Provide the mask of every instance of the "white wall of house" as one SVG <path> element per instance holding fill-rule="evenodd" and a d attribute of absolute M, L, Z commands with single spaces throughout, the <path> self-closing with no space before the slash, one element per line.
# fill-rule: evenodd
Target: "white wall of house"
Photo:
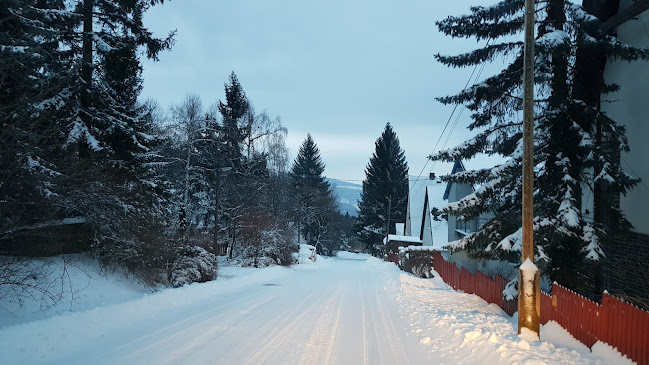
<path fill-rule="evenodd" d="M 404 235 L 409 236 L 411 236 L 412 230 L 412 224 L 411 222 L 412 220 L 410 208 L 410 204 L 408 203 L 407 211 L 406 216 L 406 221 L 404 227 Z M 410 201 L 410 196 L 409 199 Z"/>
<path fill-rule="evenodd" d="M 606 65 L 604 73 L 604 79 L 606 83 L 615 83 L 621 86 L 620 91 L 603 97 L 601 109 L 613 119 L 626 126 L 626 134 L 628 138 L 631 152 L 622 154 L 621 165 L 629 175 L 640 178 L 644 181 L 621 198 L 620 205 L 625 216 L 633 225 L 636 232 L 649 234 L 649 62 L 638 61 L 629 63 L 609 60 Z M 644 12 L 637 17 L 629 20 L 617 28 L 617 37 L 620 41 L 636 47 L 649 48 L 649 10 Z M 632 0 L 620 0 L 620 10 L 632 4 Z"/>
<path fill-rule="evenodd" d="M 449 193 L 448 200 L 449 203 L 455 202 L 472 193 L 473 193 L 473 188 L 468 184 L 460 184 L 452 183 Z M 459 222 L 456 216 L 449 214 L 448 217 L 448 243 L 460 239 L 463 235 L 457 231 L 459 230 L 463 230 L 465 224 Z M 470 227 L 466 227 L 473 230 L 471 231 L 476 231 L 477 227 L 477 223 L 473 222 L 467 222 L 468 226 Z"/>

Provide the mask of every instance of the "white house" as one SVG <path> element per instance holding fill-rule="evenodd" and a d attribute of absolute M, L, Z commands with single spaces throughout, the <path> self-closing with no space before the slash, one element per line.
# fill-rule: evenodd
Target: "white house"
<path fill-rule="evenodd" d="M 425 209 L 426 199 L 428 191 L 439 191 L 445 186 L 441 181 L 437 179 L 432 174 L 428 177 L 424 177 L 416 179 L 410 179 L 406 218 L 404 234 L 407 236 L 413 236 L 423 241 L 422 230 L 423 224 L 427 214 L 431 213 Z M 424 246 L 432 246 L 432 240 L 424 241 Z M 437 207 L 441 208 L 444 204 L 438 204 Z M 438 197 L 433 200 L 438 203 Z M 428 239 L 432 236 L 427 235 Z"/>
<path fill-rule="evenodd" d="M 404 234 L 408 236 L 418 236 L 421 228 L 421 222 L 426 186 L 429 185 L 435 184 L 435 180 L 428 177 L 413 178 L 409 177 L 409 187 L 407 209 Z"/>
<path fill-rule="evenodd" d="M 464 220 L 449 214 L 448 219 L 448 242 L 452 242 L 460 239 L 469 234 L 478 230 L 485 222 L 493 216 L 489 214 L 482 214 L 476 219 Z M 462 184 L 449 182 L 446 187 L 443 197 L 449 203 L 457 202 L 466 196 L 475 192 L 474 187 L 470 184 Z M 459 159 L 454 164 L 451 174 L 459 173 L 466 170 L 463 164 Z"/>
<path fill-rule="evenodd" d="M 621 88 L 614 93 L 598 95 L 595 87 L 593 95 L 583 95 L 582 99 L 625 127 L 630 151 L 620 153 L 620 164 L 628 175 L 642 179 L 638 185 L 621 196 L 611 196 L 608 192 L 587 187 L 582 190 L 582 215 L 615 230 L 616 221 L 607 217 L 606 206 L 617 205 L 626 219 L 633 225 L 632 233 L 614 233 L 600 243 L 606 256 L 596 263 L 591 276 L 593 294 L 599 294 L 604 289 L 615 295 L 621 295 L 632 302 L 638 298 L 649 304 L 649 269 L 647 265 L 649 258 L 649 146 L 647 140 L 649 136 L 649 61 L 624 62 L 608 58 L 604 63 L 587 61 L 590 70 L 585 76 L 586 81 L 594 80 L 596 87 L 602 84 L 617 84 Z M 601 20 L 601 29 L 612 34 L 620 41 L 634 47 L 649 48 L 649 2 L 628 0 L 583 0 L 583 7 Z"/>
<path fill-rule="evenodd" d="M 445 188 L 445 184 L 439 182 L 433 185 L 426 186 L 426 191 L 424 197 L 424 207 L 422 213 L 422 222 L 419 237 L 424 246 L 431 246 L 440 249 L 447 245 L 448 241 L 448 221 L 438 213 L 434 215 L 435 209 L 440 210 L 446 205 L 443 196 Z"/>
<path fill-rule="evenodd" d="M 464 251 L 457 250 L 451 250 L 447 252 L 443 252 L 443 256 L 448 260 L 455 263 L 459 268 L 463 267 L 475 274 L 476 269 L 488 274 L 493 273 L 498 273 L 509 280 L 514 273 L 514 267 L 517 264 L 499 260 L 480 260 L 469 258 L 468 254 Z M 493 217 L 493 213 L 483 213 L 478 218 L 469 220 L 463 220 L 451 214 L 448 215 L 448 226 L 447 233 L 448 241 L 452 247 L 452 242 L 460 239 L 467 235 L 477 231 L 486 222 Z M 474 187 L 470 184 L 464 184 L 449 182 L 445 188 L 443 199 L 451 203 L 459 201 L 466 196 L 475 192 Z M 451 174 L 459 173 L 466 170 L 463 164 L 459 159 L 454 164 Z"/>
<path fill-rule="evenodd" d="M 641 183 L 620 198 L 620 207 L 625 216 L 634 227 L 634 231 L 649 236 L 649 144 L 647 140 L 649 136 L 649 62 L 633 62 L 629 63 L 615 60 L 607 60 L 604 70 L 604 80 L 607 84 L 614 83 L 620 85 L 620 91 L 603 96 L 601 104 L 601 110 L 612 118 L 625 126 L 630 150 L 621 154 L 621 165 L 629 175 L 642 179 Z M 618 40 L 635 47 L 644 48 L 649 48 L 649 9 L 621 24 L 616 29 Z M 618 13 L 632 4 L 632 0 L 620 0 Z"/>

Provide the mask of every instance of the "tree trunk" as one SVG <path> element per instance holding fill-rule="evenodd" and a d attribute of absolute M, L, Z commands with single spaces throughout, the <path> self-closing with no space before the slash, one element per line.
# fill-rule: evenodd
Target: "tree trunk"
<path fill-rule="evenodd" d="M 92 86 L 93 51 L 93 12 L 94 0 L 84 0 L 84 19 L 83 24 L 82 65 L 82 80 L 84 81 L 85 85 L 84 91 L 82 97 L 82 105 L 86 108 L 91 106 L 91 99 L 90 90 Z"/>
<path fill-rule="evenodd" d="M 81 105 L 85 112 L 80 115 L 86 125 L 90 125 L 91 117 L 88 110 L 92 105 L 92 97 L 91 93 L 93 66 L 93 12 L 94 0 L 84 0 L 83 21 L 82 60 L 82 68 L 81 75 L 84 85 L 81 95 Z M 90 154 L 90 147 L 85 140 L 78 141 L 78 149 L 79 157 L 88 157 Z"/>

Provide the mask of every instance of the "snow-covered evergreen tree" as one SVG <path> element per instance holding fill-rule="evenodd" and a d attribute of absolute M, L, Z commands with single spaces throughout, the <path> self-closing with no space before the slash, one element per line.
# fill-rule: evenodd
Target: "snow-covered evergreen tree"
<path fill-rule="evenodd" d="M 61 154 L 60 148 L 63 143 L 61 125 L 54 121 L 66 115 L 62 109 L 71 92 L 66 83 L 67 67 L 66 54 L 61 52 L 61 33 L 70 22 L 70 16 L 65 14 L 65 5 L 63 1 L 42 2 L 18 0 L 8 0 L 0 3 L 0 157 L 0 228 L 0 236 L 11 240 L 11 232 L 26 226 L 59 218 L 54 215 L 51 209 L 42 209 L 51 206 L 58 197 L 56 181 L 61 174 L 56 163 Z"/>
<path fill-rule="evenodd" d="M 67 241 L 93 242 L 97 254 L 108 261 L 140 260 L 140 246 L 145 238 L 143 228 L 138 222 L 156 222 L 152 217 L 159 209 L 151 168 L 155 157 L 151 154 L 153 126 L 137 102 L 141 86 L 141 67 L 136 53 L 143 48 L 148 57 L 155 58 L 159 52 L 171 46 L 172 38 L 160 39 L 154 37 L 142 24 L 144 11 L 161 1 L 119 1 L 97 0 L 73 1 L 47 1 L 13 0 L 0 4 L 0 27 L 4 28 L 0 35 L 0 80 L 2 87 L 0 110 L 2 129 L 3 163 L 8 163 L 0 193 L 2 203 L 2 236 L 6 243 L 16 239 L 29 243 L 29 232 L 52 237 L 52 243 L 62 242 L 44 231 L 66 227 Z M 32 255 L 66 252 L 59 246 L 44 250 L 40 245 Z M 83 249 L 81 245 L 71 248 L 75 250 Z"/>
<path fill-rule="evenodd" d="M 408 167 L 405 159 L 405 155 L 399 144 L 399 139 L 388 122 L 384 130 L 375 143 L 375 150 L 365 171 L 367 177 L 363 180 L 361 199 L 359 203 L 359 215 L 356 225 L 361 239 L 369 246 L 379 244 L 385 235 L 388 224 L 388 211 L 390 208 L 390 225 L 389 229 L 391 234 L 395 233 L 395 222 L 404 222 L 406 216 L 408 193 Z"/>
<path fill-rule="evenodd" d="M 535 46 L 535 79 L 537 94 L 535 112 L 535 163 L 534 218 L 536 257 L 545 273 L 565 285 L 575 284 L 567 281 L 577 276 L 575 265 L 585 257 L 591 260 L 599 260 L 603 253 L 599 243 L 608 231 L 604 225 L 586 220 L 581 212 L 582 189 L 593 189 L 595 184 L 605 183 L 611 195 L 623 193 L 637 182 L 622 171 L 617 157 L 610 152 L 628 149 L 623 127 L 595 108 L 574 96 L 582 81 L 576 75 L 575 61 L 583 52 L 596 51 L 607 57 L 629 61 L 649 58 L 649 51 L 628 46 L 598 29 L 598 20 L 570 1 L 550 0 L 536 2 L 537 28 Z M 436 56 L 440 62 L 452 67 L 471 67 L 503 57 L 510 62 L 502 71 L 454 95 L 438 98 L 445 104 L 465 104 L 473 113 L 469 129 L 479 131 L 475 137 L 455 147 L 432 155 L 432 159 L 452 162 L 457 159 L 469 159 L 480 153 L 497 154 L 506 158 L 506 162 L 495 167 L 463 172 L 445 178 L 450 181 L 476 184 L 476 192 L 447 207 L 445 211 L 466 219 L 471 219 L 484 212 L 492 212 L 496 215 L 476 232 L 451 245 L 457 249 L 465 249 L 475 256 L 516 257 L 521 246 L 521 204 L 522 110 L 522 37 L 524 0 L 505 0 L 489 7 L 473 6 L 469 15 L 448 18 L 437 23 L 440 30 L 450 36 L 488 41 L 486 45 L 471 52 L 454 56 Z M 613 225 L 623 226 L 624 219 L 615 205 L 610 207 L 618 219 Z M 617 89 L 616 85 L 604 85 L 602 93 Z"/>
<path fill-rule="evenodd" d="M 231 167 L 239 168 L 241 164 L 242 152 L 241 153 L 242 143 L 245 138 L 240 124 L 244 116 L 250 108 L 250 104 L 234 71 L 230 75 L 228 81 L 225 85 L 225 91 L 226 99 L 225 103 L 220 100 L 218 108 L 223 120 L 223 140 L 224 144 L 223 157 L 227 164 L 226 166 Z"/>
<path fill-rule="evenodd" d="M 336 213 L 335 200 L 330 186 L 323 176 L 325 166 L 320 155 L 319 149 L 309 133 L 301 146 L 290 172 L 290 177 L 295 199 L 293 210 L 295 219 L 298 223 L 298 229 L 306 242 L 316 247 L 320 251 L 322 249 L 320 241 L 328 232 L 332 214 Z"/>

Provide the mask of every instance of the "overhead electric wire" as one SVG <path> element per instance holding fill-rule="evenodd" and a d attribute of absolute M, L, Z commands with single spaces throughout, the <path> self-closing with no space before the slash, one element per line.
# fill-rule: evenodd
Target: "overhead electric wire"
<path fill-rule="evenodd" d="M 431 155 L 435 153 L 439 144 L 457 109 L 460 104 L 455 104 L 455 105 L 434 147 L 432 151 Z M 474 83 L 478 80 L 484 69 L 486 62 L 481 64 L 476 64 L 467 81 L 462 91 L 463 93 L 467 88 L 469 84 L 470 84 L 477 69 L 481 66 L 481 68 L 478 74 L 473 82 Z M 463 104 L 458 115 L 457 115 L 453 125 L 450 130 L 444 143 L 440 150 L 445 148 L 455 127 L 458 123 L 460 117 L 465 107 Z M 409 196 L 412 189 L 416 186 L 419 179 L 423 173 L 431 159 L 428 157 L 426 163 L 415 180 L 415 181 L 409 189 Z M 488 39 L 485 45 L 487 48 L 491 40 L 492 39 Z M 431 167 L 431 171 L 435 167 L 436 161 L 433 161 L 433 166 Z M 422 188 L 422 186 L 419 186 L 416 191 L 418 193 Z"/>

